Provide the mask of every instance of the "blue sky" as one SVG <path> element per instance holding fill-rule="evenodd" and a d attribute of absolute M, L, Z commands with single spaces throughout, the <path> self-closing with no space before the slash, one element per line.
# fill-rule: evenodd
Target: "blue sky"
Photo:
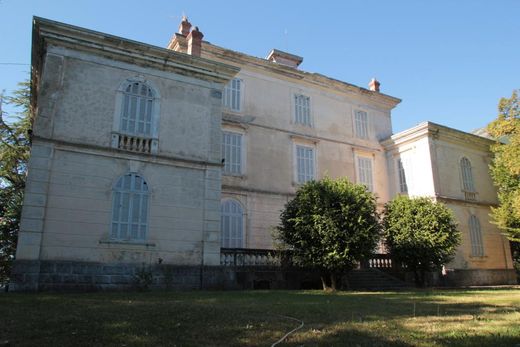
<path fill-rule="evenodd" d="M 364 87 L 373 76 L 381 82 L 381 91 L 404 100 L 392 113 L 394 133 L 400 131 L 426 120 L 467 131 L 484 126 L 497 115 L 496 107 L 500 97 L 510 96 L 513 89 L 520 88 L 520 1 L 514 0 L 481 1 L 477 0 L 399 1 L 278 1 L 273 0 L 253 1 L 187 1 L 159 0 L 153 1 L 45 0 L 0 0 L 0 90 L 12 91 L 18 82 L 28 77 L 29 65 L 8 65 L 4 63 L 30 64 L 32 15 L 39 16 L 163 47 L 177 28 L 183 12 L 204 34 L 206 40 L 218 45 L 259 57 L 265 57 L 273 47 L 305 57 L 300 69 L 322 74 Z"/>

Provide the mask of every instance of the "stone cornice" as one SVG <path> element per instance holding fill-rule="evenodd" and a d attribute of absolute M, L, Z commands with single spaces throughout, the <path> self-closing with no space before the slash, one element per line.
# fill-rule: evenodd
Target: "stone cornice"
<path fill-rule="evenodd" d="M 37 17 L 33 18 L 33 59 L 32 64 L 33 71 L 40 71 L 41 59 L 47 45 L 52 44 L 89 52 L 109 58 L 143 66 L 190 76 L 218 83 L 225 83 L 238 73 L 239 68 L 223 63 L 172 51 L 167 49 L 115 36 Z"/>
<path fill-rule="evenodd" d="M 216 46 L 204 40 L 202 46 L 202 54 L 207 57 L 221 60 L 241 66 L 246 66 L 275 75 L 295 80 L 299 83 L 303 82 L 338 93 L 353 94 L 367 99 L 371 102 L 377 104 L 386 109 L 390 110 L 402 101 L 402 100 L 388 95 L 363 88 L 319 74 L 307 72 L 281 64 L 274 63 L 264 59 L 255 57 L 242 53 Z"/>
<path fill-rule="evenodd" d="M 393 135 L 389 138 L 380 142 L 387 150 L 391 150 L 399 145 L 403 145 L 410 142 L 416 141 L 423 137 L 431 137 L 432 139 L 445 141 L 468 147 L 468 145 L 482 151 L 490 152 L 490 146 L 495 143 L 495 141 L 479 136 L 427 121 L 416 126 Z"/>

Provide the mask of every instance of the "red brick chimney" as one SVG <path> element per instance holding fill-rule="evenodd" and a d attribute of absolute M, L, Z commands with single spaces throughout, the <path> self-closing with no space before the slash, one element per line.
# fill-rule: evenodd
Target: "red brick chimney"
<path fill-rule="evenodd" d="M 188 20 L 186 16 L 184 16 L 183 15 L 182 20 L 179 26 L 178 33 L 182 34 L 183 36 L 187 36 L 189 33 L 192 26 L 190 22 Z"/>
<path fill-rule="evenodd" d="M 380 92 L 380 82 L 378 81 L 374 78 L 370 81 L 368 86 L 370 91 Z"/>
<path fill-rule="evenodd" d="M 188 44 L 187 53 L 191 55 L 200 57 L 201 55 L 201 49 L 202 39 L 204 35 L 199 30 L 197 26 L 195 26 L 193 30 L 188 34 L 187 39 Z"/>

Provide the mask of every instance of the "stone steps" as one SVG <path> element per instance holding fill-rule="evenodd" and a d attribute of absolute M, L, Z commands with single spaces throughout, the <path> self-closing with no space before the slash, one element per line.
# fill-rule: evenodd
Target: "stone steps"
<path fill-rule="evenodd" d="M 344 281 L 344 288 L 355 290 L 385 290 L 402 289 L 410 287 L 409 284 L 399 279 L 377 269 L 357 269 L 350 272 L 347 276 L 347 281 Z"/>

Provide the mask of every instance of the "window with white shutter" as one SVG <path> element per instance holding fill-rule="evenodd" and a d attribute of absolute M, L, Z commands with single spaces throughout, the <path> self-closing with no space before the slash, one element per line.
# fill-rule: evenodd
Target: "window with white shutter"
<path fill-rule="evenodd" d="M 315 159 L 314 148 L 300 145 L 295 145 L 296 155 L 296 171 L 297 183 L 302 184 L 315 179 Z"/>
<path fill-rule="evenodd" d="M 237 201 L 233 199 L 223 200 L 221 204 L 221 246 L 224 248 L 244 248 L 244 239 L 243 210 L 241 204 Z"/>
<path fill-rule="evenodd" d="M 113 189 L 112 221 L 111 232 L 111 238 L 116 240 L 133 241 L 145 240 L 147 232 L 148 220 L 149 189 L 145 180 L 137 174 L 133 173 L 129 173 L 119 178 Z"/>
<path fill-rule="evenodd" d="M 241 175 L 243 172 L 242 160 L 243 156 L 242 152 L 243 148 L 242 134 L 238 133 L 223 131 L 222 136 L 222 157 L 224 161 L 224 174 Z"/>
<path fill-rule="evenodd" d="M 304 125 L 312 127 L 310 109 L 310 97 L 303 95 L 295 95 L 294 98 L 295 120 L 295 123 Z"/>

